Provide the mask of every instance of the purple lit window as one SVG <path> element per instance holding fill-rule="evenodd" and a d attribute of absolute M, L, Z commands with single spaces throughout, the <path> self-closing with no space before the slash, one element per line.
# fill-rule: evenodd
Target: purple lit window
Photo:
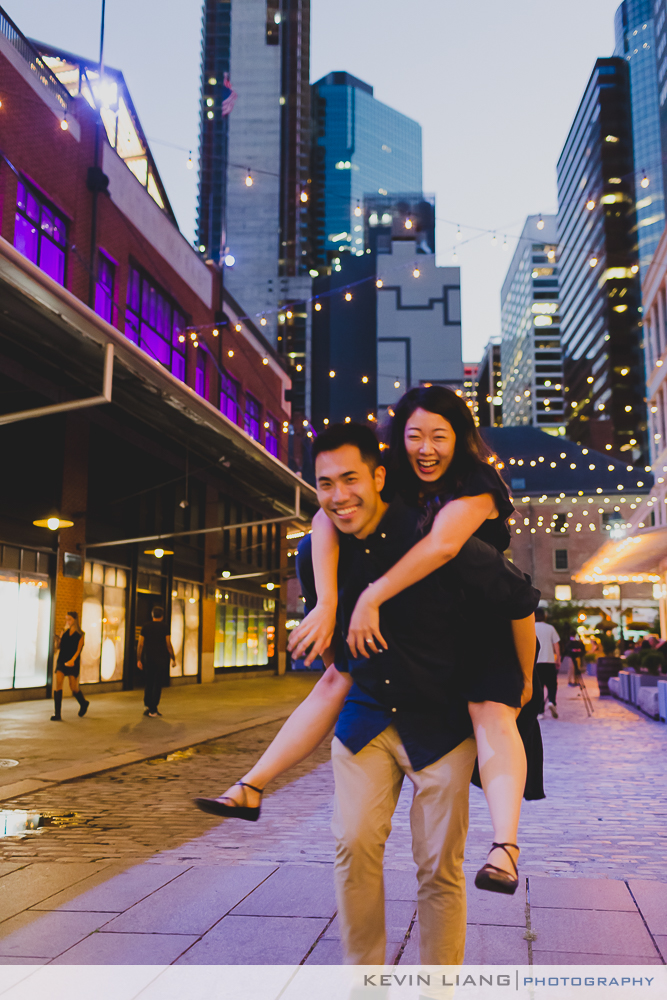
<path fill-rule="evenodd" d="M 185 381 L 186 320 L 184 316 L 158 288 L 136 268 L 130 267 L 128 281 L 125 320 L 125 335 L 170 370 L 180 380 Z"/>
<path fill-rule="evenodd" d="M 244 420 L 244 429 L 249 436 L 258 441 L 260 440 L 260 404 L 250 395 L 246 393 L 246 402 Z"/>
<path fill-rule="evenodd" d="M 238 385 L 235 380 L 226 375 L 221 375 L 221 385 L 220 408 L 222 413 L 230 419 L 233 423 L 238 423 Z"/>
<path fill-rule="evenodd" d="M 265 423 L 265 446 L 268 452 L 278 459 L 279 456 L 279 425 L 276 419 L 269 415 Z"/>
<path fill-rule="evenodd" d="M 95 299 L 95 312 L 108 322 L 112 324 L 115 277 L 116 266 L 101 250 L 98 255 L 98 268 Z"/>
<path fill-rule="evenodd" d="M 201 397 L 207 398 L 206 387 L 206 358 L 205 353 L 202 348 L 198 348 L 196 358 L 195 386 L 195 390 Z"/>
<path fill-rule="evenodd" d="M 66 237 L 66 220 L 57 212 L 39 195 L 21 181 L 17 187 L 17 209 L 15 217 L 14 245 L 18 250 L 60 284 L 64 284 Z"/>

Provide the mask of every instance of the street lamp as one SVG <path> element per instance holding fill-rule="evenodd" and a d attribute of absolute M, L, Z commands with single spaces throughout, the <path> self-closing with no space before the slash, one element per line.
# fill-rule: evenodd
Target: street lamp
<path fill-rule="evenodd" d="M 35 520 L 32 522 L 34 526 L 49 528 L 52 532 L 62 528 L 72 527 L 74 523 L 73 521 L 61 518 L 57 515 L 52 515 L 47 518 Z"/>

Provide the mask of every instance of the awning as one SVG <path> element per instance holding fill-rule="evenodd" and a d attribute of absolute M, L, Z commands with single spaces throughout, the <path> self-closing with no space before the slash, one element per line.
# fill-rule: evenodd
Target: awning
<path fill-rule="evenodd" d="M 224 459 L 232 466 L 229 475 L 241 481 L 248 495 L 284 516 L 294 511 L 295 487 L 300 487 L 303 514 L 311 517 L 318 508 L 314 489 L 215 408 L 129 340 L 66 289 L 56 283 L 0 237 L 0 347 L 9 364 L 28 367 L 44 388 L 45 403 L 95 396 L 100 391 L 106 344 L 114 344 L 114 370 L 112 400 L 108 406 L 138 419 L 212 463 Z"/>
<path fill-rule="evenodd" d="M 589 559 L 573 577 L 574 581 L 580 583 L 639 583 L 660 581 L 659 568 L 661 561 L 667 557 L 667 527 L 656 527 L 644 530 L 618 541 L 608 541 Z"/>

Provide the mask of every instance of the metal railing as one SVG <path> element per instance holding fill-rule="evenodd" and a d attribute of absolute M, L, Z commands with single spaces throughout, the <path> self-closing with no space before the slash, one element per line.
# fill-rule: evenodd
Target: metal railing
<path fill-rule="evenodd" d="M 68 110 L 71 98 L 69 93 L 46 64 L 34 47 L 21 32 L 2 7 L 0 7 L 0 32 L 10 43 L 28 64 L 31 70 L 37 77 L 45 88 L 53 95 L 66 114 Z"/>

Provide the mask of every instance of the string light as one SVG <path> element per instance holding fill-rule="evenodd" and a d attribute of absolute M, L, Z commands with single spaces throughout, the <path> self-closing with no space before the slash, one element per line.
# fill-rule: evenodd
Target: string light
<path fill-rule="evenodd" d="M 462 233 L 460 225 L 458 225 L 457 229 L 456 238 L 458 241 L 462 240 Z"/>
<path fill-rule="evenodd" d="M 263 316 L 260 320 L 260 325 L 265 326 L 267 325 L 267 319 L 264 317 Z"/>
<path fill-rule="evenodd" d="M 640 186 L 645 189 L 649 186 L 650 182 L 650 181 L 646 174 L 645 170 L 644 169 L 642 178 L 640 182 Z"/>
<path fill-rule="evenodd" d="M 61 130 L 66 131 L 69 129 L 69 125 L 67 120 L 68 119 L 64 118 L 60 121 L 60 126 Z"/>
<path fill-rule="evenodd" d="M 357 205 L 354 210 L 354 215 L 359 218 L 362 214 L 362 210 L 359 204 L 359 201 L 357 201 Z"/>
<path fill-rule="evenodd" d="M 247 173 L 247 175 L 245 179 L 245 184 L 248 188 L 249 187 L 253 186 L 254 181 L 251 175 L 250 168 L 248 168 Z"/>
<path fill-rule="evenodd" d="M 234 351 L 230 349 L 227 353 L 228 355 L 228 357 L 232 358 L 234 355 Z"/>
<path fill-rule="evenodd" d="M 491 243 L 492 245 L 496 245 L 497 243 L 497 234 L 494 232 L 491 239 Z"/>
<path fill-rule="evenodd" d="M 458 259 L 458 254 L 455 247 L 454 247 L 452 251 L 452 259 L 454 263 L 458 262 L 459 258 Z"/>
<path fill-rule="evenodd" d="M 505 235 L 503 239 L 502 250 L 506 251 L 509 249 L 507 240 L 507 236 Z"/>
<path fill-rule="evenodd" d="M 265 366 L 269 364 L 269 359 L 266 357 L 265 356 L 262 360 L 262 364 Z"/>
<path fill-rule="evenodd" d="M 420 271 L 418 268 L 414 268 L 413 272 L 412 273 L 414 278 L 419 278 L 420 276 Z"/>
<path fill-rule="evenodd" d="M 314 305 L 315 312 L 316 311 L 321 311 L 322 307 L 320 303 L 319 302 Z"/>
<path fill-rule="evenodd" d="M 411 219 L 407 218 L 404 223 L 404 227 L 408 230 L 412 229 L 413 227 L 413 223 Z"/>
<path fill-rule="evenodd" d="M 308 195 L 307 191 L 303 190 L 300 195 L 300 200 L 303 204 L 308 202 Z"/>
<path fill-rule="evenodd" d="M 591 267 L 595 267 L 598 263 L 598 259 L 596 256 L 592 256 L 589 260 L 589 264 Z"/>
<path fill-rule="evenodd" d="M 330 370 L 329 372 L 329 376 L 330 378 L 334 378 L 336 374 L 337 373 L 333 370 Z"/>
<path fill-rule="evenodd" d="M 368 377 L 369 376 L 363 376 L 361 380 L 363 382 L 361 383 L 367 384 L 369 380 Z"/>
<path fill-rule="evenodd" d="M 538 230 L 542 230 L 544 228 L 545 224 L 541 214 L 536 225 Z"/>
<path fill-rule="evenodd" d="M 186 164 L 186 168 L 191 170 L 194 166 L 192 155 L 192 151 L 189 151 L 189 155 Z"/>
<path fill-rule="evenodd" d="M 345 300 L 348 301 L 348 302 L 352 300 L 352 295 L 350 292 L 346 292 L 344 298 L 345 296 Z"/>
<path fill-rule="evenodd" d="M 586 203 L 586 208 L 590 211 L 591 211 L 596 207 L 596 203 L 594 199 L 590 198 Z"/>

